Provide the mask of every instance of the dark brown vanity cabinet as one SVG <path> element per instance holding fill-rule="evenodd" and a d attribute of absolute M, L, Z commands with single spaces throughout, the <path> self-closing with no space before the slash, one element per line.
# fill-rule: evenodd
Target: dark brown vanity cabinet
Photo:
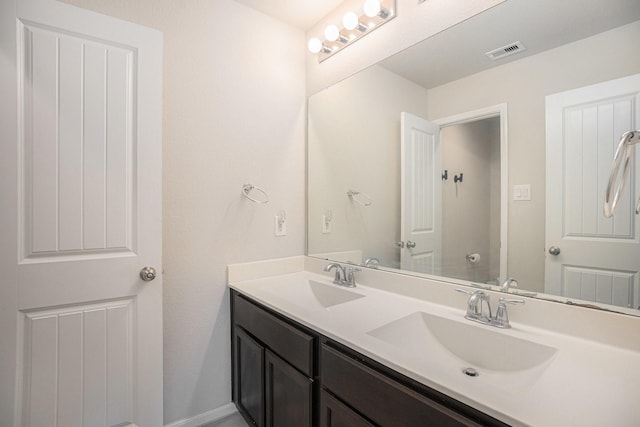
<path fill-rule="evenodd" d="M 357 355 L 341 351 L 329 344 L 323 343 L 321 349 L 321 380 L 323 389 L 327 390 L 358 413 L 364 414 L 373 424 L 357 424 L 366 425 L 416 427 L 432 426 L 443 427 L 477 427 L 483 425 L 463 415 L 450 406 L 463 404 L 451 400 L 448 407 L 429 397 L 376 370 L 364 363 L 364 359 L 358 360 Z M 328 423 L 321 426 L 328 427 L 335 424 Z"/>
<path fill-rule="evenodd" d="M 294 322 L 232 291 L 231 295 L 232 321 L 233 397 L 237 407 L 247 421 L 258 427 L 429 427 L 508 426 L 503 423 L 475 409 L 411 379 L 340 344 Z"/>
<path fill-rule="evenodd" d="M 314 372 L 314 346 L 317 338 L 307 333 L 251 302 L 235 292 L 232 292 L 232 317 L 233 399 L 241 413 L 248 422 L 258 427 L 309 427 L 313 426 Z"/>

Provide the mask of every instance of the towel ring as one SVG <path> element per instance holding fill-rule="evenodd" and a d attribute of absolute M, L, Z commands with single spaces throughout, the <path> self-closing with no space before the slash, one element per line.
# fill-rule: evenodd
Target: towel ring
<path fill-rule="evenodd" d="M 605 217 L 610 218 L 614 213 L 629 176 L 631 159 L 633 154 L 633 145 L 640 142 L 640 131 L 631 131 L 623 134 L 615 153 L 611 172 L 605 193 L 604 212 Z M 640 200 L 639 198 L 635 211 L 636 215 L 640 213 Z"/>
<path fill-rule="evenodd" d="M 244 197 L 253 202 L 261 204 L 265 204 L 269 202 L 269 197 L 267 193 L 262 189 L 251 184 L 245 184 L 242 188 L 242 193 Z M 264 196 L 259 199 L 250 196 L 250 193 L 254 190 L 260 193 Z"/>

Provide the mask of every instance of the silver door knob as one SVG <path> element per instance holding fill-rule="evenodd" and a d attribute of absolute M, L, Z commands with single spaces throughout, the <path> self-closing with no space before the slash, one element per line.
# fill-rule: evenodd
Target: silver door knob
<path fill-rule="evenodd" d="M 405 242 L 403 241 L 400 241 L 396 242 L 396 245 L 401 248 L 404 248 L 405 244 Z"/>
<path fill-rule="evenodd" d="M 411 241 L 407 241 L 406 243 L 406 247 L 408 248 L 412 248 L 416 247 L 416 243 Z"/>
<path fill-rule="evenodd" d="M 555 246 L 551 246 L 548 251 L 551 255 L 555 256 L 559 255 L 561 251 L 560 248 L 559 248 Z"/>
<path fill-rule="evenodd" d="M 143 268 L 142 268 L 140 272 L 140 278 L 144 281 L 151 281 L 155 279 L 156 277 L 156 270 L 152 267 L 147 266 Z"/>

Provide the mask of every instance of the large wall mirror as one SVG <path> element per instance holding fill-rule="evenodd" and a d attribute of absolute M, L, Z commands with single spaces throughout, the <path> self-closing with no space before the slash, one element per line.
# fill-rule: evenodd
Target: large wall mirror
<path fill-rule="evenodd" d="M 635 155 L 629 182 L 614 218 L 604 218 L 602 206 L 615 148 L 624 132 L 640 128 L 640 3 L 636 0 L 508 0 L 311 96 L 308 101 L 308 255 L 418 275 L 434 276 L 458 283 L 479 286 L 500 286 L 508 278 L 516 278 L 520 295 L 568 300 L 638 315 L 640 303 L 640 216 L 633 211 L 640 192 L 640 155 Z"/>

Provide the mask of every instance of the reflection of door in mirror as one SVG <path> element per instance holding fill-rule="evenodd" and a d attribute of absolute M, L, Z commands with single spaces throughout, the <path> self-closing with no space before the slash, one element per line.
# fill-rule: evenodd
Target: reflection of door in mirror
<path fill-rule="evenodd" d="M 442 203 L 443 244 L 442 249 L 442 272 L 444 276 L 482 283 L 499 284 L 500 270 L 500 205 L 501 201 L 500 150 L 500 117 L 492 117 L 446 126 L 441 129 L 442 168 L 449 170 L 452 176 L 464 175 L 464 179 L 458 182 L 454 179 L 443 180 Z"/>
<path fill-rule="evenodd" d="M 423 273 L 441 275 L 442 245 L 442 212 L 440 203 L 442 188 L 441 180 L 436 178 L 441 175 L 441 157 L 439 137 L 440 129 L 438 125 L 411 114 L 403 112 L 401 116 L 401 239 L 405 244 L 400 249 L 401 269 Z"/>
<path fill-rule="evenodd" d="M 640 178 L 638 157 L 634 161 L 630 180 L 614 217 L 606 218 L 603 213 L 604 196 L 615 148 L 622 134 L 637 127 L 640 122 L 640 73 L 631 76 L 555 94 L 546 97 L 547 149 L 547 195 L 545 292 L 566 297 L 633 308 L 640 306 L 640 218 L 634 212 Z"/>

